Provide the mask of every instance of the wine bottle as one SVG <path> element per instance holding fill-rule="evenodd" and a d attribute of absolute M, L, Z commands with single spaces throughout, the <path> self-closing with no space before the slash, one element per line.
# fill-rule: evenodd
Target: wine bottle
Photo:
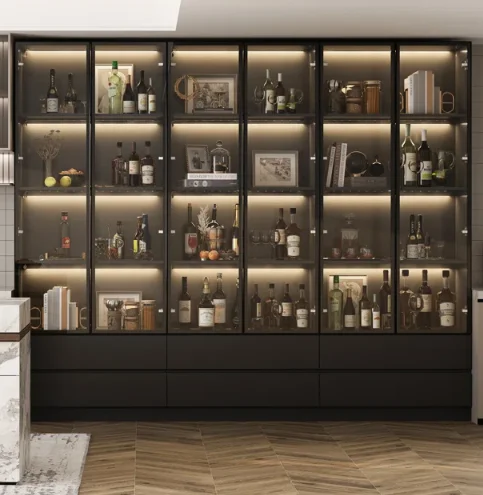
<path fill-rule="evenodd" d="M 329 292 L 328 303 L 328 314 L 329 330 L 334 331 L 338 331 L 342 330 L 343 326 L 343 293 L 339 287 L 339 276 L 335 274 L 334 279 L 334 285 L 333 289 Z"/>
<path fill-rule="evenodd" d="M 118 62 L 113 60 L 112 65 L 112 70 L 108 78 L 109 88 L 108 86 L 109 109 L 109 114 L 122 114 L 122 92 L 123 82 L 118 73 Z"/>
<path fill-rule="evenodd" d="M 136 108 L 135 95 L 131 85 L 131 76 L 128 74 L 126 77 L 126 85 L 124 93 L 122 103 L 123 101 L 123 114 L 135 114 Z"/>
<path fill-rule="evenodd" d="M 122 177 L 124 172 L 123 167 L 124 169 L 124 160 L 122 154 L 122 142 L 117 142 L 117 155 L 113 159 L 111 165 L 111 184 L 115 186 L 122 184 Z"/>
<path fill-rule="evenodd" d="M 367 286 L 363 284 L 363 290 L 361 299 L 359 302 L 359 314 L 360 328 L 363 330 L 367 330 L 372 328 L 372 308 L 371 303 L 367 295 Z"/>
<path fill-rule="evenodd" d="M 401 329 L 409 329 L 412 323 L 411 318 L 411 310 L 409 304 L 410 298 L 413 293 L 409 288 L 408 285 L 409 270 L 405 269 L 402 271 L 402 275 L 401 288 L 399 294 L 400 321 Z"/>
<path fill-rule="evenodd" d="M 275 285 L 271 282 L 269 285 L 269 293 L 267 298 L 264 303 L 263 310 L 263 316 L 264 326 L 268 328 L 274 328 L 278 327 L 278 320 L 277 315 L 275 310 L 278 310 L 278 303 L 275 298 L 274 293 L 275 289 Z"/>
<path fill-rule="evenodd" d="M 383 283 L 380 289 L 379 294 L 379 298 L 381 313 L 381 326 L 383 330 L 391 330 L 392 324 L 391 316 L 392 310 L 391 292 L 391 288 L 389 284 L 389 270 L 383 270 Z"/>
<path fill-rule="evenodd" d="M 223 290 L 222 283 L 222 274 L 218 272 L 217 277 L 217 288 L 212 298 L 214 306 L 214 321 L 215 327 L 223 328 L 226 324 L 226 296 Z"/>
<path fill-rule="evenodd" d="M 148 111 L 148 105 L 147 88 L 144 79 L 144 70 L 140 70 L 140 80 L 137 86 L 137 90 L 138 114 L 146 114 Z"/>
<path fill-rule="evenodd" d="M 276 99 L 276 110 L 278 114 L 284 114 L 286 111 L 286 102 L 285 89 L 282 82 L 282 73 L 278 73 L 278 82 L 275 89 Z"/>
<path fill-rule="evenodd" d="M 143 213 L 142 216 L 143 241 L 144 247 L 144 251 L 150 251 L 151 249 L 151 237 L 149 228 L 148 215 L 149 214 Z"/>
<path fill-rule="evenodd" d="M 412 213 L 410 216 L 410 225 L 408 237 L 406 247 L 406 259 L 419 259 L 419 249 L 418 240 L 416 236 L 415 221 L 415 217 Z"/>
<path fill-rule="evenodd" d="M 283 297 L 281 302 L 282 308 L 282 312 L 280 320 L 280 326 L 287 329 L 293 327 L 293 302 L 289 290 L 289 284 L 285 284 L 285 289 Z"/>
<path fill-rule="evenodd" d="M 297 328 L 309 328 L 309 305 L 305 297 L 305 284 L 299 284 L 299 298 L 297 302 L 296 300 L 295 306 L 295 310 L 296 324 Z"/>
<path fill-rule="evenodd" d="M 295 114 L 296 112 L 296 105 L 297 103 L 295 93 L 295 88 L 290 88 L 289 93 L 289 98 L 286 105 L 286 109 L 287 113 Z"/>
<path fill-rule="evenodd" d="M 287 253 L 286 240 L 286 230 L 287 226 L 283 218 L 284 214 L 284 209 L 279 207 L 279 217 L 278 221 L 275 226 L 275 228 L 278 232 L 279 236 L 279 241 L 276 245 L 275 250 L 276 260 L 284 260 Z"/>
<path fill-rule="evenodd" d="M 125 251 L 125 241 L 123 231 L 122 221 L 117 221 L 117 229 L 115 234 L 113 237 L 113 245 L 116 251 L 117 255 L 117 259 L 124 259 Z"/>
<path fill-rule="evenodd" d="M 432 184 L 432 160 L 431 151 L 428 145 L 427 140 L 427 130 L 422 128 L 421 135 L 421 144 L 418 150 L 418 158 L 420 165 L 420 186 L 425 187 L 430 187 Z"/>
<path fill-rule="evenodd" d="M 456 304 L 455 306 L 456 299 L 455 294 L 450 290 L 449 281 L 450 274 L 449 270 L 442 270 L 443 284 L 443 288 L 437 295 L 437 306 L 440 326 L 446 328 L 455 326 Z"/>
<path fill-rule="evenodd" d="M 430 329 L 431 327 L 433 305 L 432 296 L 432 290 L 428 283 L 428 271 L 423 269 L 422 274 L 422 284 L 418 291 L 422 298 L 423 302 L 423 306 L 421 310 L 417 316 L 417 324 L 418 328 L 425 329 Z"/>
<path fill-rule="evenodd" d="M 258 284 L 254 284 L 254 288 L 255 292 L 250 301 L 250 310 L 251 328 L 260 328 L 263 326 L 262 309 L 262 302 L 258 290 Z"/>
<path fill-rule="evenodd" d="M 46 113 L 58 113 L 59 109 L 59 97 L 55 82 L 55 70 L 51 68 L 50 73 L 50 84 L 47 92 L 46 103 Z"/>
<path fill-rule="evenodd" d="M 287 254 L 288 258 L 292 260 L 299 259 L 300 255 L 301 229 L 297 226 L 295 218 L 296 212 L 296 208 L 290 208 L 291 223 L 286 230 Z"/>
<path fill-rule="evenodd" d="M 66 106 L 71 105 L 74 112 L 75 114 L 77 111 L 77 94 L 74 88 L 73 81 L 73 74 L 69 72 L 68 77 L 68 86 L 67 91 L 64 98 L 64 102 Z"/>
<path fill-rule="evenodd" d="M 419 213 L 418 218 L 416 236 L 418 248 L 418 257 L 421 258 L 425 258 L 425 236 L 423 230 L 423 216 Z"/>
<path fill-rule="evenodd" d="M 146 140 L 145 145 L 145 156 L 141 160 L 140 166 L 141 170 L 141 182 L 142 186 L 153 186 L 155 183 L 154 164 L 154 160 L 151 154 L 151 142 Z"/>
<path fill-rule="evenodd" d="M 152 82 L 152 78 L 149 78 L 149 85 L 147 89 L 148 111 L 149 115 L 150 114 L 156 113 L 157 108 L 156 101 L 156 95 L 153 86 Z"/>
<path fill-rule="evenodd" d="M 192 204 L 188 202 L 188 215 L 187 222 L 184 227 L 184 237 L 183 235 L 184 245 L 183 250 L 185 259 L 192 259 L 196 256 L 198 249 L 198 232 L 196 227 L 192 220 Z"/>
<path fill-rule="evenodd" d="M 188 286 L 187 277 L 182 277 L 182 289 L 180 295 L 178 299 L 178 321 L 180 326 L 187 327 L 191 325 L 192 318 L 191 297 L 188 291 Z"/>
<path fill-rule="evenodd" d="M 272 81 L 270 78 L 270 74 L 269 69 L 266 69 L 266 79 L 263 87 L 265 102 L 265 114 L 271 114 L 275 113 L 275 108 L 276 98 L 274 86 Z"/>
<path fill-rule="evenodd" d="M 356 326 L 356 313 L 352 298 L 352 289 L 348 288 L 347 293 L 346 302 L 344 308 L 344 330 L 354 330 Z"/>
<path fill-rule="evenodd" d="M 240 326 L 239 304 L 240 303 L 239 298 L 239 279 L 237 276 L 236 285 L 236 291 L 235 300 L 232 308 L 231 319 L 232 327 L 234 331 L 239 330 Z"/>
<path fill-rule="evenodd" d="M 71 245 L 70 228 L 68 213 L 67 211 L 61 211 L 61 221 L 60 225 L 61 235 L 61 252 L 65 258 L 70 258 Z"/>
<path fill-rule="evenodd" d="M 137 216 L 137 225 L 133 240 L 133 253 L 135 257 L 143 252 L 143 247 L 146 245 L 143 241 L 144 232 L 143 229 L 143 216 Z"/>
<path fill-rule="evenodd" d="M 132 142 L 132 151 L 129 157 L 129 185 L 133 187 L 139 186 L 140 176 L 140 167 L 139 156 L 136 150 L 136 142 Z"/>
<path fill-rule="evenodd" d="M 372 328 L 375 330 L 379 330 L 381 327 L 381 311 L 377 301 L 377 295 L 373 293 L 372 315 Z"/>
<path fill-rule="evenodd" d="M 239 204 L 236 204 L 235 206 L 234 221 L 232 231 L 232 249 L 237 257 L 239 256 Z"/>
<path fill-rule="evenodd" d="M 417 185 L 417 178 L 418 180 L 417 172 L 418 168 L 417 159 L 417 153 L 415 145 L 410 136 L 410 125 L 406 123 L 405 130 L 405 137 L 404 141 L 402 145 L 402 151 L 403 161 L 402 166 L 404 175 L 403 182 L 404 186 L 409 187 L 413 187 Z"/>
<path fill-rule="evenodd" d="M 203 287 L 202 296 L 198 306 L 198 324 L 200 328 L 211 329 L 214 327 L 215 311 L 215 307 L 211 298 L 210 291 L 209 280 L 206 276 L 203 281 Z"/>
<path fill-rule="evenodd" d="M 217 206 L 218 205 L 214 204 L 212 210 L 211 220 L 207 227 L 208 231 L 208 246 L 210 250 L 214 250 L 218 249 L 219 243 L 219 229 L 220 225 L 217 220 Z"/>

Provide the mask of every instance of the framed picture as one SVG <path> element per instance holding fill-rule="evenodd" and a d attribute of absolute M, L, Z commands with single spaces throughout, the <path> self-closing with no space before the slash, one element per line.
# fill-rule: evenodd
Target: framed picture
<path fill-rule="evenodd" d="M 199 92 L 194 99 L 186 100 L 185 107 L 185 112 L 190 114 L 208 112 L 217 113 L 228 113 L 235 114 L 237 110 L 237 103 L 236 99 L 237 91 L 237 75 L 190 75 L 195 81 L 190 78 L 186 78 L 187 82 L 186 94 L 193 94 L 197 89 Z"/>
<path fill-rule="evenodd" d="M 96 113 L 105 114 L 109 113 L 108 86 L 108 79 L 112 71 L 112 65 L 108 64 L 95 64 L 95 91 Z M 131 75 L 131 84 L 134 88 L 134 64 L 118 64 L 118 74 L 123 82 L 123 87 L 122 94 L 126 83 L 126 76 Z"/>
<path fill-rule="evenodd" d="M 294 187 L 298 186 L 298 151 L 253 151 L 253 168 L 252 172 L 253 178 L 253 187 Z"/>
<path fill-rule="evenodd" d="M 351 288 L 352 292 L 352 299 L 355 307 L 356 313 L 356 318 L 357 326 L 359 326 L 359 302 L 362 298 L 363 286 L 368 284 L 368 275 L 339 275 L 339 287 L 343 294 L 343 304 L 345 305 L 347 294 L 347 289 Z M 334 288 L 334 276 L 330 274 L 329 279 L 329 292 Z"/>
<path fill-rule="evenodd" d="M 111 291 L 96 291 L 96 328 L 100 330 L 108 328 L 108 322 L 107 315 L 108 311 L 104 301 L 111 299 L 119 299 L 123 300 L 125 304 L 129 302 L 141 302 L 142 298 L 142 291 L 117 291 L 113 290 Z"/>
<path fill-rule="evenodd" d="M 186 147 L 186 153 L 187 173 L 211 173 L 211 165 L 209 157 L 209 150 L 207 145 L 188 144 Z"/>

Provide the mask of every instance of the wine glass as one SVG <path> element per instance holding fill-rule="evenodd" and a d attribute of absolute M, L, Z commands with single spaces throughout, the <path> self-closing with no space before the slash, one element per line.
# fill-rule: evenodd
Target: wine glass
<path fill-rule="evenodd" d="M 272 247 L 272 254 L 275 259 L 275 253 L 276 247 L 279 243 L 281 238 L 280 236 L 280 232 L 276 229 L 271 229 L 269 232 L 269 237 L 270 243 Z"/>
<path fill-rule="evenodd" d="M 255 102 L 259 107 L 260 113 L 264 113 L 263 110 L 263 104 L 265 100 L 265 92 L 262 86 L 256 86 L 254 90 L 254 93 L 253 98 Z"/>
<path fill-rule="evenodd" d="M 417 317 L 419 313 L 420 313 L 424 306 L 424 301 L 421 295 L 413 293 L 409 298 L 408 302 L 410 310 L 412 317 L 412 323 L 411 328 L 415 330 L 417 329 Z"/>
<path fill-rule="evenodd" d="M 252 230 L 250 233 L 250 241 L 255 245 L 261 244 L 260 243 L 260 232 L 255 230 Z"/>

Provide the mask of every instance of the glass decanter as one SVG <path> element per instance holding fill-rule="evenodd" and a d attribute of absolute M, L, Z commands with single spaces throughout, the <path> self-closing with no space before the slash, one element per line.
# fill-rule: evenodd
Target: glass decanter
<path fill-rule="evenodd" d="M 211 150 L 210 154 L 212 167 L 212 171 L 214 174 L 225 173 L 229 173 L 230 171 L 231 157 L 229 152 L 227 149 L 223 148 L 223 144 L 221 140 L 216 142 L 216 149 Z"/>

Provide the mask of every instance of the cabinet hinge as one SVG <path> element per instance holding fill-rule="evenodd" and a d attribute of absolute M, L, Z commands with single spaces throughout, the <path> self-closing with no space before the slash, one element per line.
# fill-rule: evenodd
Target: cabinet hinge
<path fill-rule="evenodd" d="M 173 314 L 176 313 L 176 310 L 172 308 L 171 308 L 170 312 Z"/>
<path fill-rule="evenodd" d="M 464 162 L 468 162 L 468 155 L 466 154 L 462 156 L 461 160 Z"/>
<path fill-rule="evenodd" d="M 463 235 L 468 235 L 468 228 L 466 227 L 461 231 Z"/>
<path fill-rule="evenodd" d="M 176 233 L 176 231 L 175 230 L 171 230 L 170 232 L 172 235 Z"/>
<path fill-rule="evenodd" d="M 164 232 L 164 230 L 158 230 L 158 234 L 161 234 L 161 236 Z"/>
<path fill-rule="evenodd" d="M 468 313 L 468 309 L 469 308 L 465 307 L 463 308 L 462 308 L 461 312 L 466 314 Z"/>
<path fill-rule="evenodd" d="M 315 235 L 316 234 L 316 230 L 317 229 L 313 228 L 310 230 L 310 234 Z"/>
<path fill-rule="evenodd" d="M 465 59 L 461 64 L 461 66 L 464 70 L 468 70 L 469 66 L 469 64 L 468 59 Z"/>
<path fill-rule="evenodd" d="M 310 67 L 316 67 L 316 63 L 314 62 L 310 62 Z"/>

